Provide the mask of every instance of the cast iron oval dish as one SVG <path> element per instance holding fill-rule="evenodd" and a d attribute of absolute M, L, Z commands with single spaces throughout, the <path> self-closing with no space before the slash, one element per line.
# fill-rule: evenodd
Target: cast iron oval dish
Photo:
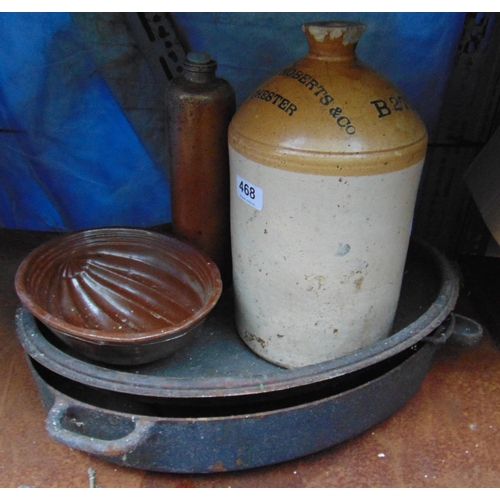
<path fill-rule="evenodd" d="M 413 241 L 409 250 L 398 309 L 392 333 L 389 337 L 369 347 L 335 360 L 292 370 L 281 368 L 260 358 L 246 347 L 237 334 L 233 319 L 234 314 L 231 288 L 223 295 L 190 345 L 168 357 L 139 367 L 112 367 L 99 363 L 89 363 L 50 338 L 25 307 L 20 307 L 16 316 L 17 332 L 20 341 L 29 356 L 52 371 L 70 379 L 100 388 L 122 393 L 163 398 L 209 398 L 246 397 L 251 394 L 261 396 L 338 378 L 364 369 L 394 356 L 413 346 L 436 330 L 453 310 L 459 291 L 458 276 L 446 259 L 437 251 L 423 242 Z"/>

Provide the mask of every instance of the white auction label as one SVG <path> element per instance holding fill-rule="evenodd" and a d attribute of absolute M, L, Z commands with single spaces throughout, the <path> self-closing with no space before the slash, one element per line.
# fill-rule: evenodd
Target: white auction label
<path fill-rule="evenodd" d="M 244 201 L 250 205 L 258 210 L 262 210 L 263 202 L 263 190 L 257 186 L 249 182 L 243 178 L 237 175 L 237 188 L 238 196 Z"/>

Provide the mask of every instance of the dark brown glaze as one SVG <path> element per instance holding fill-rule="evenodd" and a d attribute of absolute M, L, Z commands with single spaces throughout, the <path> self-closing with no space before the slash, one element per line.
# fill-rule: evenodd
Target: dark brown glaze
<path fill-rule="evenodd" d="M 78 232 L 52 240 L 33 251 L 21 264 L 16 275 L 15 283 L 18 296 L 29 311 L 73 347 L 93 345 L 92 351 L 96 351 L 96 345 L 111 344 L 118 347 L 133 344 L 158 343 L 169 337 L 177 338 L 199 325 L 218 300 L 222 290 L 220 274 L 214 262 L 201 251 L 172 237 L 139 229 L 117 228 L 103 228 Z"/>
<path fill-rule="evenodd" d="M 201 296 L 187 283 L 165 271 L 145 262 L 135 261 L 132 269 L 128 256 L 117 254 L 113 255 L 97 252 L 85 258 L 73 255 L 62 261 L 57 263 L 53 273 L 61 278 L 55 282 L 55 290 L 48 289 L 49 296 L 59 293 L 60 300 L 58 304 L 48 303 L 47 310 L 52 313 L 60 314 L 65 321 L 86 328 L 119 330 L 125 332 L 151 330 L 181 323 L 202 306 L 206 291 Z M 50 309 L 55 305 L 54 311 Z"/>

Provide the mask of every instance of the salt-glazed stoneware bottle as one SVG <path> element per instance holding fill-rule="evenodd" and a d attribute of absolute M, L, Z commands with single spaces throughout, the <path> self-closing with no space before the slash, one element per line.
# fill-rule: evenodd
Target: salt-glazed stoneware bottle
<path fill-rule="evenodd" d="M 302 27 L 309 44 L 309 54 L 280 71 L 251 94 L 234 116 L 229 129 L 229 145 L 231 184 L 231 222 L 236 325 L 240 336 L 253 351 L 270 362 L 289 368 L 300 367 L 338 358 L 379 341 L 390 333 L 398 303 L 418 186 L 427 146 L 427 133 L 424 125 L 401 91 L 357 58 L 355 48 L 365 29 L 363 24 L 333 21 L 306 23 Z"/>
<path fill-rule="evenodd" d="M 230 286 L 231 262 L 229 205 L 229 167 L 227 137 L 228 127 L 236 108 L 235 92 L 230 82 L 216 76 L 217 62 L 206 52 L 190 52 L 187 56 L 182 74 L 169 82 L 166 91 L 167 136 L 169 152 L 169 172 L 173 233 L 202 250 L 215 261 L 221 272 L 225 286 Z"/>

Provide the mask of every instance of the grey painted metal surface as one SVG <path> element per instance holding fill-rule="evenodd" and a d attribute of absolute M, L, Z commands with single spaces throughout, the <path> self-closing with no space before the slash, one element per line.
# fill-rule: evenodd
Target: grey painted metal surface
<path fill-rule="evenodd" d="M 163 472 L 204 473 L 246 469 L 282 462 L 316 452 L 347 440 L 378 424 L 404 405 L 417 390 L 429 368 L 436 347 L 426 343 L 402 363 L 376 378 L 357 387 L 338 393 L 331 387 L 332 395 L 301 404 L 292 404 L 280 409 L 250 413 L 237 413 L 225 416 L 176 418 L 138 415 L 102 409 L 97 402 L 93 404 L 84 403 L 53 388 L 33 369 L 34 376 L 48 414 L 46 425 L 52 438 L 72 448 L 79 449 L 111 462 L 130 467 Z"/>

